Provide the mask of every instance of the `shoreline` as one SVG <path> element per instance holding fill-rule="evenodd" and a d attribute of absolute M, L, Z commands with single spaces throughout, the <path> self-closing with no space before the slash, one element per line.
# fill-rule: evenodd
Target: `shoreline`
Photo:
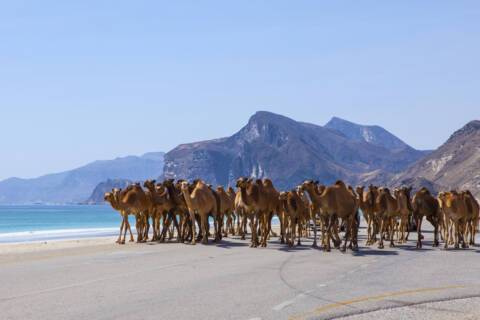
<path fill-rule="evenodd" d="M 25 242 L 0 243 L 0 256 L 5 255 L 14 255 L 26 253 L 35 253 L 54 250 L 60 250 L 85 247 L 92 247 L 106 245 L 116 245 L 116 236 L 97 236 L 95 237 L 89 237 L 77 239 L 58 239 L 37 241 Z"/>

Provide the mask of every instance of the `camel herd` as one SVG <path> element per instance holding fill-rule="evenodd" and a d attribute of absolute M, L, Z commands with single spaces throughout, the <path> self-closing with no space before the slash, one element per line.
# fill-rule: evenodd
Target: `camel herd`
<path fill-rule="evenodd" d="M 152 229 L 151 241 L 163 242 L 175 238 L 179 242 L 195 244 L 199 241 L 206 245 L 210 236 L 218 243 L 223 237 L 238 236 L 245 241 L 247 233 L 251 234 L 251 247 L 266 247 L 269 239 L 278 236 L 282 244 L 290 246 L 300 245 L 302 238 L 313 237 L 313 246 L 317 247 L 319 242 L 324 251 L 331 251 L 331 244 L 342 251 L 358 249 L 358 232 L 361 212 L 367 224 L 367 247 L 378 243 L 378 249 L 384 249 L 384 241 L 389 241 L 391 247 L 407 241 L 411 230 L 417 229 L 417 248 L 422 248 L 422 223 L 425 218 L 433 226 L 434 234 L 433 246 L 439 246 L 441 239 L 446 250 L 451 245 L 464 248 L 474 244 L 479 222 L 479 204 L 470 191 L 458 191 L 442 192 L 435 198 L 426 188 L 422 188 L 411 197 L 412 188 L 402 187 L 390 192 L 389 188 L 373 186 L 352 188 L 341 181 L 327 187 L 313 180 L 307 180 L 292 190 L 281 192 L 276 190 L 271 180 L 267 179 L 262 180 L 242 177 L 237 180 L 236 189 L 219 186 L 214 188 L 201 180 L 191 181 L 169 179 L 157 184 L 154 180 L 133 184 L 124 189 L 115 189 L 105 194 L 105 200 L 123 216 L 117 243 L 124 244 L 129 231 L 130 241 L 135 241 L 128 218 L 130 214 L 136 218 L 137 242 L 149 241 L 149 230 Z M 280 235 L 272 231 L 272 220 L 276 215 L 280 222 Z"/>

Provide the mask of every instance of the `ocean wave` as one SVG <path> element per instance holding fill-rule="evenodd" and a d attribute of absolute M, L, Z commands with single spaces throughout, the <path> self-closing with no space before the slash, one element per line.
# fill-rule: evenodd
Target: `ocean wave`
<path fill-rule="evenodd" d="M 108 236 L 113 236 L 118 234 L 119 230 L 118 228 L 87 228 L 83 229 L 63 229 L 51 230 L 31 231 L 27 231 L 8 233 L 0 233 L 0 243 L 34 242 L 37 241 L 53 240 L 72 239 L 93 237 Z"/>

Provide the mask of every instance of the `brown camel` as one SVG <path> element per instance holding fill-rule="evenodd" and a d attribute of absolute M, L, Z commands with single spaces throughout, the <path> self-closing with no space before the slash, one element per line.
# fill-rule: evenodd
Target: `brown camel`
<path fill-rule="evenodd" d="M 239 188 L 239 194 L 240 194 L 236 200 L 236 204 L 237 208 L 241 209 L 246 218 L 250 219 L 250 227 L 252 235 L 251 247 L 257 247 L 261 243 L 258 239 L 258 231 L 259 223 L 263 217 L 267 214 L 269 206 L 265 195 L 262 181 L 255 181 L 251 179 L 243 178 L 239 178 L 237 181 L 237 188 Z M 267 244 L 262 242 L 262 246 Z"/>
<path fill-rule="evenodd" d="M 146 193 L 138 183 L 126 187 L 126 189 L 119 194 L 121 203 L 124 206 L 128 207 L 129 212 L 132 212 L 135 216 L 136 220 L 137 238 L 137 242 L 146 242 L 145 230 L 147 230 L 148 214 L 152 207 L 151 201 Z"/>
<path fill-rule="evenodd" d="M 181 182 L 181 190 L 185 199 L 192 223 L 192 244 L 195 244 L 195 214 L 198 214 L 200 219 L 200 233 L 202 236 L 202 244 L 208 244 L 208 219 L 209 215 L 213 215 L 216 219 L 217 211 L 217 202 L 214 195 L 206 184 L 202 181 L 198 181 L 194 187 L 192 192 L 189 185 L 186 181 Z M 217 230 L 215 230 L 216 236 L 217 234 Z"/>
<path fill-rule="evenodd" d="M 473 195 L 469 190 L 462 191 L 465 202 L 467 212 L 466 231 L 464 236 L 467 240 L 469 235 L 469 245 L 475 245 L 475 238 L 479 221 L 479 204 Z"/>
<path fill-rule="evenodd" d="M 264 228 L 266 233 L 266 237 L 261 238 L 265 241 L 263 243 L 266 247 L 266 243 L 268 236 L 269 238 L 270 232 L 274 237 L 278 236 L 272 231 L 271 223 L 274 216 L 276 214 L 280 221 L 280 229 L 281 227 L 280 233 L 283 233 L 282 226 L 282 217 L 279 213 L 280 207 L 279 193 L 274 186 L 272 181 L 268 178 L 264 178 L 261 182 L 263 186 L 263 194 L 265 195 L 268 206 L 266 210 L 266 214 L 264 217 Z"/>
<path fill-rule="evenodd" d="M 161 185 L 157 186 L 155 183 L 155 180 L 148 180 L 144 182 L 144 187 L 148 189 L 148 194 L 151 200 L 153 208 L 152 210 L 153 228 L 153 237 L 151 241 L 164 240 L 166 235 L 160 232 L 160 220 L 163 218 L 164 227 L 168 227 L 169 223 L 170 225 L 173 220 L 173 224 L 177 232 L 177 240 L 181 242 L 181 234 L 177 220 L 175 215 L 176 207 L 173 201 L 169 196 L 168 189 Z"/>
<path fill-rule="evenodd" d="M 413 216 L 416 222 L 417 228 L 417 249 L 422 248 L 422 242 L 423 236 L 421 232 L 422 222 L 424 217 L 431 223 L 434 228 L 434 240 L 433 247 L 439 246 L 438 233 L 441 220 L 441 214 L 439 204 L 437 200 L 433 197 L 427 188 L 423 187 L 417 192 L 415 194 L 412 201 Z"/>
<path fill-rule="evenodd" d="M 104 198 L 105 201 L 110 203 L 113 209 L 119 212 L 122 218 L 122 222 L 121 224 L 119 236 L 116 243 L 121 244 L 125 244 L 125 240 L 127 229 L 130 234 L 130 242 L 133 242 L 134 240 L 133 234 L 131 230 L 131 227 L 128 220 L 128 209 L 126 206 L 122 206 L 121 201 L 120 203 L 118 195 L 121 191 L 121 189 L 113 189 L 112 192 L 105 193 Z M 125 230 L 124 235 L 122 240 L 122 234 Z"/>
<path fill-rule="evenodd" d="M 321 203 L 322 199 L 321 197 L 326 188 L 325 186 L 320 185 L 312 180 L 305 180 L 301 186 L 301 190 L 307 193 L 310 199 L 310 216 L 312 217 L 314 225 L 314 238 L 313 247 L 316 248 L 317 246 L 317 232 L 316 223 L 319 218 L 320 220 L 320 225 L 322 236 L 322 240 L 323 248 L 326 249 L 326 242 L 325 244 L 326 236 L 326 230 L 328 215 L 320 209 L 323 207 Z"/>
<path fill-rule="evenodd" d="M 383 241 L 385 237 L 387 233 L 390 240 L 390 247 L 394 247 L 394 233 L 395 229 L 394 225 L 396 217 L 399 217 L 398 204 L 397 199 L 392 196 L 388 188 L 380 188 L 378 191 L 378 195 L 376 199 L 376 213 L 380 223 L 379 237 L 380 237 L 378 249 L 383 249 L 384 247 Z"/>
<path fill-rule="evenodd" d="M 410 195 L 412 188 L 402 187 L 402 188 L 394 190 L 394 194 L 397 201 L 398 209 L 398 214 L 400 218 L 399 231 L 400 234 L 399 239 L 399 243 L 404 243 L 408 240 L 409 232 L 410 232 L 408 227 L 410 219 L 411 212 L 413 211 L 410 198 Z"/>
<path fill-rule="evenodd" d="M 282 207 L 285 214 L 284 224 L 284 228 L 286 235 L 286 241 L 289 247 L 293 247 L 295 243 L 295 238 L 298 233 L 298 240 L 297 245 L 301 245 L 301 234 L 302 232 L 301 221 L 307 214 L 308 209 L 300 196 L 296 190 L 293 190 L 289 192 L 281 192 L 279 195 L 279 199 L 281 203 Z"/>
<path fill-rule="evenodd" d="M 448 192 L 443 192 L 438 195 L 438 200 L 443 214 L 444 224 L 444 229 L 445 249 L 448 249 L 448 243 L 450 239 L 450 233 L 452 233 L 455 249 L 459 248 L 460 243 L 462 244 L 462 248 L 468 248 L 464 238 L 464 229 L 467 216 L 467 210 L 463 194 L 459 193 L 456 191 L 452 191 Z M 453 232 L 449 231 L 450 223 L 453 228 Z"/>
<path fill-rule="evenodd" d="M 367 240 L 366 245 L 372 245 L 377 241 L 376 236 L 377 233 L 375 219 L 375 194 L 373 191 L 374 186 L 370 185 L 368 191 L 365 192 L 363 186 L 357 187 L 356 189 L 358 196 L 358 200 L 360 208 L 363 214 L 365 220 L 367 224 Z"/>
<path fill-rule="evenodd" d="M 327 217 L 326 222 L 327 229 L 326 232 L 326 246 L 323 250 L 330 251 L 330 236 L 333 228 L 337 228 L 339 218 L 345 221 L 346 227 L 345 241 L 341 251 L 345 253 L 348 242 L 357 239 L 358 226 L 356 224 L 356 216 L 357 204 L 355 198 L 344 182 L 338 181 L 333 185 L 325 188 L 319 198 L 320 202 L 320 212 Z M 359 247 L 355 242 L 352 246 L 355 250 Z"/>
<path fill-rule="evenodd" d="M 216 194 L 218 195 L 220 201 L 219 212 L 223 213 L 226 218 L 223 234 L 224 237 L 228 237 L 228 232 L 232 235 L 236 234 L 235 233 L 234 226 L 234 198 L 232 202 L 232 197 L 225 190 L 222 186 L 217 186 L 216 190 Z"/>
<path fill-rule="evenodd" d="M 231 187 L 228 187 L 228 188 L 226 192 L 229 197 L 231 202 L 233 205 L 233 210 L 232 214 L 233 222 L 233 231 L 232 235 L 236 236 L 235 235 L 239 234 L 240 224 L 240 218 L 236 210 L 235 203 L 236 198 L 236 194 L 235 190 Z M 235 226 L 236 224 L 236 228 L 235 230 Z"/>

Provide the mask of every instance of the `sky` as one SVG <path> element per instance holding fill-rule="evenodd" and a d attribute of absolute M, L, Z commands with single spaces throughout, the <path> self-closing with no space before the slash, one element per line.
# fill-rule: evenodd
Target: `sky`
<path fill-rule="evenodd" d="M 417 149 L 435 149 L 455 131 L 471 120 L 480 118 L 480 1 L 379 1 L 302 1 L 262 0 L 202 1 L 21 1 L 0 2 L 0 179 L 14 176 L 27 178 L 74 168 L 95 160 L 155 151 L 168 151 L 182 143 L 228 136 L 239 130 L 257 110 L 268 110 L 299 120 L 322 125 L 335 115 L 358 123 L 380 125 Z"/>

